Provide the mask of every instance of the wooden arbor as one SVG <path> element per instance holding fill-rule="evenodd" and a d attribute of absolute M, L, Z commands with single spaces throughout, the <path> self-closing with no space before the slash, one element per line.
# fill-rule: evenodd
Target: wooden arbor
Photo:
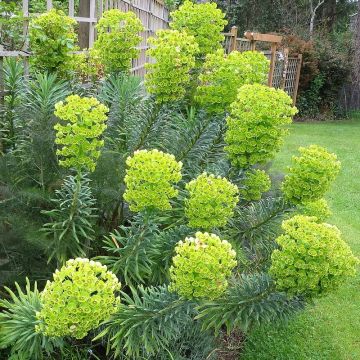
<path fill-rule="evenodd" d="M 287 48 L 282 48 L 279 53 L 283 39 L 284 38 L 281 36 L 270 34 L 263 34 L 249 31 L 245 32 L 243 38 L 238 38 L 238 30 L 236 26 L 231 28 L 230 33 L 225 34 L 225 48 L 228 54 L 232 51 L 253 51 L 258 50 L 263 52 L 270 60 L 270 66 L 268 78 L 268 85 L 277 88 L 283 88 L 292 98 L 295 105 L 296 101 L 302 61 L 302 55 L 300 54 L 296 57 L 288 57 L 289 52 Z M 270 50 L 263 48 L 268 48 L 270 44 Z"/>

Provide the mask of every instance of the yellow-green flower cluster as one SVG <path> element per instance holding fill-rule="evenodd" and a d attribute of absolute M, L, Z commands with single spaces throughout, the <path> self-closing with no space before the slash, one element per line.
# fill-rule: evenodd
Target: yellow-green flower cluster
<path fill-rule="evenodd" d="M 175 30 L 159 30 L 156 37 L 151 38 L 147 41 L 151 46 L 146 54 L 155 59 L 155 63 L 146 63 L 147 72 L 145 76 L 145 83 L 148 93 L 156 95 L 157 102 L 167 102 L 182 99 L 186 93 L 186 89 L 189 85 L 191 80 L 190 71 L 195 65 L 195 55 L 198 51 L 198 46 L 193 36 L 186 33 Z"/>
<path fill-rule="evenodd" d="M 173 264 L 170 269 L 170 275 L 171 281 L 169 290 L 177 293 L 181 296 L 190 299 L 196 298 L 215 299 L 219 297 L 224 293 L 228 286 L 227 278 L 231 275 L 231 271 L 237 264 L 235 251 L 232 249 L 231 244 L 224 240 L 213 234 L 197 232 L 194 239 L 191 237 L 179 242 L 175 248 L 176 254 L 173 258 Z"/>
<path fill-rule="evenodd" d="M 59 10 L 52 9 L 36 18 L 31 21 L 29 31 L 29 37 L 32 54 L 30 58 L 31 63 L 40 71 L 57 72 L 65 74 L 72 69 L 72 52 L 78 49 L 76 44 L 77 40 L 77 35 L 75 31 L 76 21 Z"/>
<path fill-rule="evenodd" d="M 358 261 L 352 253 L 350 248 L 341 238 L 340 230 L 335 226 L 324 223 L 317 223 L 317 218 L 298 215 L 284 222 L 282 226 L 285 233 L 276 239 L 281 249 L 274 250 L 271 257 L 272 263 L 270 270 L 270 274 L 275 278 L 278 289 L 285 291 L 291 294 L 302 294 L 312 297 L 318 296 L 338 287 L 347 277 L 355 275 Z"/>
<path fill-rule="evenodd" d="M 37 315 L 42 324 L 36 329 L 43 332 L 50 337 L 58 337 L 69 336 L 80 339 L 86 336 L 89 331 L 98 327 L 101 322 L 109 318 L 116 310 L 121 299 L 116 295 L 121 286 L 116 276 L 100 263 L 81 258 L 68 260 L 64 266 L 53 274 L 53 281 L 48 281 L 41 295 L 42 309 Z"/>
<path fill-rule="evenodd" d="M 181 31 L 185 31 L 189 34 L 194 36 L 197 43 L 198 43 L 200 51 L 200 55 L 205 55 L 221 48 L 221 43 L 224 39 L 224 35 L 222 33 L 227 22 L 225 19 L 225 14 L 219 9 L 217 7 L 216 3 L 212 2 L 208 2 L 199 4 L 194 3 L 188 0 L 184 0 L 186 1 L 175 11 L 171 13 L 172 20 L 169 26 L 173 29 Z"/>
<path fill-rule="evenodd" d="M 286 175 L 282 187 L 285 197 L 294 204 L 311 202 L 322 198 L 339 172 L 341 165 L 335 154 L 328 152 L 325 148 L 315 145 L 310 145 L 308 148 L 300 147 L 299 150 L 301 156 L 292 156 L 293 166 L 288 168 L 288 175 Z"/>
<path fill-rule="evenodd" d="M 212 174 L 203 173 L 195 179 L 186 184 L 186 188 L 189 194 L 188 198 L 185 201 L 185 213 L 188 219 L 190 227 L 199 228 L 210 229 L 214 227 L 218 227 L 225 226 L 230 218 L 233 217 L 234 209 L 239 199 L 238 196 L 238 187 L 230 182 L 225 178 L 217 177 Z"/>
<path fill-rule="evenodd" d="M 225 149 L 233 166 L 245 168 L 258 163 L 264 163 L 270 159 L 279 149 L 283 141 L 283 137 L 287 132 L 286 125 L 292 122 L 292 116 L 296 114 L 297 110 L 292 104 L 292 99 L 282 90 L 258 84 L 252 85 L 245 85 L 240 88 L 237 96 L 237 100 L 232 103 L 230 114 L 227 119 L 227 130 L 225 136 L 226 144 Z"/>
<path fill-rule="evenodd" d="M 173 187 L 182 177 L 181 173 L 182 163 L 176 161 L 174 156 L 154 149 L 150 151 L 146 150 L 136 151 L 133 156 L 128 158 L 126 162 L 128 167 L 125 178 L 126 190 L 123 198 L 128 202 L 132 211 L 141 211 L 145 209 L 151 209 L 166 210 L 171 209 L 170 199 L 178 196 L 178 190 Z"/>
<path fill-rule="evenodd" d="M 253 51 L 246 51 L 241 53 L 236 51 L 231 52 L 229 55 L 224 55 L 223 49 L 207 55 L 203 67 L 203 71 L 199 76 L 199 84 L 195 98 L 199 104 L 206 106 L 207 109 L 214 112 L 223 112 L 228 110 L 231 103 L 235 101 L 238 89 L 243 85 L 248 84 L 265 83 L 268 75 L 269 67 L 269 61 L 262 53 Z"/>
<path fill-rule="evenodd" d="M 332 214 L 332 213 L 328 204 L 326 200 L 322 198 L 321 199 L 311 202 L 310 202 L 300 205 L 299 212 L 304 215 L 309 216 L 316 217 L 318 221 L 318 222 L 322 222 L 328 219 Z"/>
<path fill-rule="evenodd" d="M 66 98 L 65 102 L 60 102 L 55 105 L 55 115 L 63 121 L 56 124 L 54 127 L 56 131 L 56 137 L 55 142 L 62 147 L 57 150 L 57 154 L 61 157 L 60 164 L 65 167 L 94 171 L 98 157 L 100 156 L 100 150 L 104 142 L 100 138 L 106 128 L 106 124 L 108 108 L 102 104 L 95 98 L 83 97 L 76 95 L 71 95 Z"/>
<path fill-rule="evenodd" d="M 245 178 L 242 183 L 242 186 L 240 190 L 240 194 L 244 199 L 249 201 L 260 200 L 263 193 L 269 191 L 271 186 L 271 181 L 269 175 L 263 170 L 255 169 L 257 170 L 247 171 L 245 174 Z"/>
<path fill-rule="evenodd" d="M 117 9 L 114 9 L 105 11 L 102 17 L 96 26 L 98 33 L 98 37 L 94 44 L 94 48 L 101 62 L 104 66 L 107 73 L 125 71 L 129 71 L 131 67 L 131 60 L 137 57 L 139 53 L 137 47 L 141 40 L 139 33 L 144 30 L 144 28 L 141 22 L 133 12 L 123 12 Z"/>

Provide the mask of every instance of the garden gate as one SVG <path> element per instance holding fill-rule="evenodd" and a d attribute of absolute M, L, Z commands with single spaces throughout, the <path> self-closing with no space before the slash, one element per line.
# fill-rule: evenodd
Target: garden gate
<path fill-rule="evenodd" d="M 277 88 L 283 89 L 292 97 L 294 105 L 296 102 L 302 59 L 302 55 L 300 54 L 296 56 L 288 57 L 289 51 L 287 47 L 283 48 L 279 52 L 283 38 L 282 36 L 267 34 L 263 34 L 251 32 L 245 32 L 244 38 L 239 38 L 237 35 L 238 30 L 236 26 L 234 26 L 229 33 L 225 33 L 225 39 L 224 46 L 227 53 L 234 51 L 258 50 L 263 52 L 270 60 L 270 67 L 268 79 L 268 85 Z M 268 49 L 269 45 L 270 43 L 270 50 Z"/>

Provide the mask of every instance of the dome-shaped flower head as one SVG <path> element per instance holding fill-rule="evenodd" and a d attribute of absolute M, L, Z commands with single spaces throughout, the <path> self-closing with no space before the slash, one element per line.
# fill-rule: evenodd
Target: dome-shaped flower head
<path fill-rule="evenodd" d="M 195 238 L 189 237 L 184 241 L 180 241 L 175 248 L 176 254 L 173 259 L 173 264 L 170 269 L 170 279 L 171 277 L 170 291 L 176 292 L 187 299 L 198 298 L 215 299 L 222 295 L 226 289 L 228 285 L 227 279 L 230 275 L 232 270 L 237 264 L 235 251 L 232 249 L 231 244 L 224 240 L 213 234 L 197 232 Z"/>
<path fill-rule="evenodd" d="M 173 187 L 181 178 L 181 173 L 182 163 L 176 161 L 174 156 L 154 149 L 150 151 L 146 150 L 140 150 L 135 152 L 133 156 L 128 158 L 126 162 L 128 167 L 125 178 L 126 190 L 123 198 L 128 202 L 132 211 L 141 211 L 145 209 L 151 209 L 166 210 L 171 209 L 170 199 L 177 196 L 178 190 Z"/>
<path fill-rule="evenodd" d="M 268 191 L 271 186 L 271 181 L 269 176 L 266 172 L 262 170 L 257 169 L 255 170 L 245 172 L 245 178 L 242 183 L 242 186 L 240 190 L 240 194 L 245 200 L 252 201 L 260 200 L 263 193 Z"/>
<path fill-rule="evenodd" d="M 100 323 L 110 317 L 117 309 L 120 299 L 117 294 L 121 286 L 116 276 L 100 263 L 84 258 L 69 259 L 64 266 L 53 274 L 53 280 L 47 282 L 44 290 L 41 295 L 42 305 L 42 310 L 36 315 L 41 322 L 37 330 L 42 331 L 49 337 L 58 337 L 69 336 L 80 339 L 86 336 L 89 331 L 98 327 Z"/>
<path fill-rule="evenodd" d="M 212 174 L 203 173 L 195 179 L 189 182 L 186 186 L 189 195 L 185 202 L 185 213 L 189 221 L 189 226 L 191 227 L 209 229 L 216 227 L 221 227 L 226 225 L 228 221 L 233 215 L 235 207 L 239 199 L 237 186 L 228 181 L 226 178 L 218 177 Z"/>
<path fill-rule="evenodd" d="M 295 204 L 311 202 L 322 198 L 326 191 L 327 191 L 339 172 L 341 165 L 335 154 L 328 152 L 325 148 L 315 145 L 311 145 L 308 147 L 300 147 L 299 151 L 302 155 L 298 157 L 294 156 L 292 160 L 293 162 L 293 166 L 288 168 L 288 175 L 286 175 L 282 187 L 285 197 L 290 201 Z"/>
<path fill-rule="evenodd" d="M 318 296 L 338 287 L 347 277 L 355 275 L 358 261 L 352 253 L 350 248 L 341 238 L 341 234 L 337 227 L 326 223 L 318 223 L 316 217 L 310 217 L 297 215 L 292 218 L 283 222 L 282 228 L 286 232 L 275 240 L 280 247 L 273 252 L 271 257 L 272 263 L 270 270 L 270 274 L 275 278 L 278 289 L 288 292 L 292 295 L 297 294 L 302 294 L 311 297 Z"/>

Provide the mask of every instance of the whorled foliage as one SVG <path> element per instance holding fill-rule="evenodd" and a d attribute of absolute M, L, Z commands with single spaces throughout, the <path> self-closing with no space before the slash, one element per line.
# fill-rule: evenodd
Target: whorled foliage
<path fill-rule="evenodd" d="M 195 56 L 199 49 L 194 37 L 186 32 L 174 30 L 158 30 L 155 37 L 149 38 L 148 42 L 151 47 L 147 50 L 147 54 L 155 59 L 155 62 L 146 64 L 147 72 L 145 76 L 145 85 L 148 92 L 155 95 L 158 102 L 168 102 L 182 99 L 186 93 L 186 88 L 189 86 L 191 79 L 190 73 L 195 65 Z"/>
<path fill-rule="evenodd" d="M 278 150 L 283 142 L 284 135 L 288 132 L 284 125 L 290 124 L 292 120 L 292 116 L 296 114 L 297 110 L 292 104 L 292 99 L 283 90 L 268 87 L 264 85 L 256 84 L 252 85 L 245 85 L 240 88 L 236 99 L 231 105 L 230 115 L 227 118 L 227 130 L 225 136 L 226 145 L 225 150 L 233 166 L 237 167 L 244 168 L 257 164 L 261 164 L 271 159 Z"/>
<path fill-rule="evenodd" d="M 346 279 L 350 276 L 354 276 L 356 272 L 356 267 L 358 260 L 352 253 L 350 248 L 341 238 L 340 232 L 336 226 L 323 223 L 317 223 L 317 218 L 297 215 L 292 218 L 283 222 L 282 226 L 284 233 L 275 240 L 281 248 L 273 251 L 271 256 L 272 264 L 270 270 L 270 274 L 275 278 L 277 288 L 287 292 L 292 295 L 297 294 L 313 297 L 322 295 L 336 288 Z"/>
<path fill-rule="evenodd" d="M 167 210 L 172 208 L 169 200 L 177 196 L 178 190 L 173 187 L 181 178 L 181 173 L 182 163 L 176 161 L 174 156 L 154 149 L 155 150 L 140 150 L 135 152 L 133 156 L 128 158 L 126 162 L 128 167 L 125 178 L 126 190 L 123 198 L 128 202 L 132 211 L 141 211 L 147 209 Z"/>
<path fill-rule="evenodd" d="M 29 33 L 30 46 L 32 53 L 30 60 L 37 70 L 41 71 L 56 72 L 67 75 L 69 71 L 74 70 L 73 56 L 70 52 L 78 49 L 76 44 L 77 40 L 77 35 L 75 31 L 76 21 L 63 13 L 61 10 L 52 9 L 46 13 L 42 14 L 30 22 Z"/>
<path fill-rule="evenodd" d="M 270 190 L 271 184 L 271 180 L 268 174 L 263 170 L 256 169 L 254 170 L 246 171 L 244 180 L 242 182 L 240 189 L 240 196 L 246 200 L 251 201 L 255 200 L 256 201 L 261 199 L 262 194 Z"/>
<path fill-rule="evenodd" d="M 79 339 L 84 338 L 90 330 L 97 328 L 102 321 L 108 319 L 117 309 L 121 299 L 117 296 L 121 286 L 116 276 L 108 270 L 106 266 L 98 262 L 91 261 L 85 258 L 69 259 L 64 266 L 53 274 L 53 281 L 48 281 L 41 295 L 41 309 L 37 314 L 37 318 L 41 321 L 36 327 L 37 331 L 52 337 L 60 337 L 69 336 Z"/>
<path fill-rule="evenodd" d="M 239 191 L 237 186 L 233 184 L 225 178 L 211 174 L 203 173 L 186 185 L 186 189 L 188 192 L 188 197 L 185 201 L 185 213 L 190 227 L 197 228 L 210 229 L 214 227 L 220 227 L 225 226 L 234 213 L 234 209 L 239 199 L 238 194 Z"/>
<path fill-rule="evenodd" d="M 221 240 L 217 235 L 213 234 L 197 232 L 194 237 L 189 237 L 178 243 L 175 249 L 176 254 L 173 259 L 173 264 L 170 269 L 170 275 L 171 283 L 169 289 L 188 299 L 198 298 L 215 299 L 222 295 L 226 289 L 228 285 L 227 279 L 230 275 L 233 268 L 237 265 L 236 256 L 236 252 L 232 249 L 231 244 L 225 240 Z"/>
<path fill-rule="evenodd" d="M 230 106 L 236 99 L 238 89 L 245 84 L 264 84 L 267 78 L 269 69 L 269 61 L 261 52 L 248 51 L 242 52 L 234 51 L 227 55 L 224 54 L 224 50 L 219 50 L 214 53 L 210 53 L 206 57 L 202 72 L 199 76 L 199 85 L 197 88 L 195 98 L 198 103 L 207 109 L 214 112 L 221 112 L 228 111 Z"/>
<path fill-rule="evenodd" d="M 288 168 L 288 173 L 285 177 L 282 187 L 285 197 L 291 202 L 296 204 L 314 201 L 322 198 L 339 172 L 341 164 L 337 159 L 336 155 L 327 151 L 326 149 L 317 145 L 310 145 L 308 148 L 300 147 L 299 150 L 301 156 L 292 156 L 293 166 Z"/>
<path fill-rule="evenodd" d="M 212 2 L 197 4 L 187 0 L 182 4 L 178 9 L 171 13 L 172 20 L 170 23 L 170 28 L 180 31 L 185 31 L 189 34 L 194 36 L 199 46 L 199 55 L 204 55 L 213 52 L 221 47 L 221 43 L 224 39 L 224 35 L 222 33 L 227 22 L 225 19 L 225 14 L 219 9 L 217 7 L 216 3 Z"/>
<path fill-rule="evenodd" d="M 96 26 L 97 32 L 97 38 L 94 44 L 95 53 L 105 68 L 106 73 L 129 71 L 131 66 L 131 60 L 137 57 L 139 53 L 139 49 L 136 48 L 139 44 L 141 40 L 139 33 L 144 30 L 144 28 L 140 20 L 133 11 L 125 12 L 116 9 L 112 9 L 104 12 L 102 17 L 98 22 Z"/>
<path fill-rule="evenodd" d="M 109 109 L 95 98 L 81 97 L 77 95 L 71 95 L 66 98 L 64 102 L 60 102 L 55 105 L 55 115 L 64 122 L 57 123 L 54 127 L 56 131 L 55 143 L 62 147 L 57 150 L 57 154 L 61 157 L 60 164 L 65 167 L 74 168 L 78 170 L 84 169 L 88 171 L 94 171 L 96 166 L 96 161 L 100 155 L 100 149 L 105 142 L 100 138 L 106 128 L 107 113 Z"/>

